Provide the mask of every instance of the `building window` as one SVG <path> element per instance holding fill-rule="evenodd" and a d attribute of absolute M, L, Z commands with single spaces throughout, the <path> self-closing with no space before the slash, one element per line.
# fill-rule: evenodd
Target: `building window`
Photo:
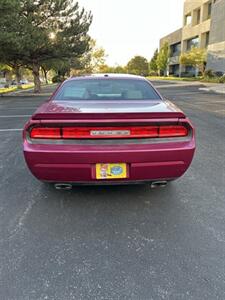
<path fill-rule="evenodd" d="M 173 57 L 179 56 L 181 52 L 181 44 L 180 42 L 175 44 L 174 44 L 170 46 L 170 56 Z"/>
<path fill-rule="evenodd" d="M 199 24 L 200 22 L 201 11 L 199 8 L 196 13 L 196 23 Z"/>
<path fill-rule="evenodd" d="M 185 69 L 185 74 L 186 72 L 185 76 L 189 76 L 192 77 L 196 76 L 196 68 L 192 66 L 186 66 Z"/>
<path fill-rule="evenodd" d="M 208 19 L 211 18 L 212 7 L 212 3 L 210 1 L 208 4 L 208 16 L 207 17 Z"/>
<path fill-rule="evenodd" d="M 178 64 L 174 64 L 176 65 L 171 65 L 169 68 L 169 74 L 172 75 L 177 76 L 178 78 L 180 71 L 180 65 Z"/>
<path fill-rule="evenodd" d="M 205 47 L 207 48 L 209 44 L 209 32 L 206 32 L 205 35 Z"/>
<path fill-rule="evenodd" d="M 194 9 L 193 20 L 193 24 L 194 26 L 199 24 L 200 23 L 201 15 L 201 9 L 200 8 L 195 10 Z"/>
<path fill-rule="evenodd" d="M 192 49 L 193 47 L 195 48 L 199 47 L 199 37 L 197 36 L 188 40 L 187 41 L 187 45 L 186 50 L 188 51 Z"/>
<path fill-rule="evenodd" d="M 203 7 L 203 21 L 207 20 L 211 18 L 212 8 L 212 1 L 208 1 L 210 2 L 205 3 Z"/>
<path fill-rule="evenodd" d="M 184 25 L 190 25 L 192 22 L 192 17 L 190 12 L 189 15 L 188 13 L 185 17 L 185 20 Z"/>

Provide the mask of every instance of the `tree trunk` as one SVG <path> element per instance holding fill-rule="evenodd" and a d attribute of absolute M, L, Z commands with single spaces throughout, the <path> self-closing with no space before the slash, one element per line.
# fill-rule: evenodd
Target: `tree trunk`
<path fill-rule="evenodd" d="M 41 89 L 41 83 L 39 75 L 40 66 L 39 65 L 34 63 L 33 65 L 32 74 L 33 72 L 34 82 L 34 93 L 40 93 Z"/>
<path fill-rule="evenodd" d="M 48 71 L 44 70 L 44 75 L 46 84 L 48 84 L 48 82 L 47 75 Z"/>
<path fill-rule="evenodd" d="M 200 71 L 202 76 L 204 77 L 205 73 L 205 65 L 204 64 L 200 64 L 198 67 Z"/>
<path fill-rule="evenodd" d="M 44 76 L 46 84 L 48 84 L 48 77 L 47 79 L 48 70 L 46 70 L 42 65 L 41 67 L 42 73 Z"/>
<path fill-rule="evenodd" d="M 17 87 L 20 88 L 21 88 L 21 83 L 20 82 L 22 78 L 21 77 L 20 67 L 19 66 L 15 66 L 14 69 L 16 77 Z"/>
<path fill-rule="evenodd" d="M 67 75 L 69 78 L 71 75 L 71 69 L 69 68 L 65 75 Z"/>

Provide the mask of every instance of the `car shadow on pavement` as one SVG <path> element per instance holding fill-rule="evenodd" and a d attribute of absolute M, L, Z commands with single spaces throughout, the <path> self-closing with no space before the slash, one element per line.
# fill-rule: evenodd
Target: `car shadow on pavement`
<path fill-rule="evenodd" d="M 139 203 L 145 203 L 153 205 L 154 203 L 171 201 L 174 195 L 175 199 L 175 183 L 170 182 L 166 187 L 160 187 L 152 189 L 149 184 L 123 185 L 111 185 L 90 186 L 92 185 L 84 186 L 73 186 L 72 190 L 67 191 L 65 190 L 55 190 L 54 185 L 48 184 L 42 184 L 41 188 L 42 192 L 49 197 L 48 201 L 60 201 L 63 206 L 71 205 L 75 207 L 81 203 L 89 203 L 108 204 L 112 206 L 120 204 L 121 205 L 128 204 L 130 205 Z"/>
<path fill-rule="evenodd" d="M 83 241 L 92 240 L 104 240 L 108 243 L 117 238 L 122 238 L 123 234 L 133 235 L 137 231 L 147 238 L 157 238 L 155 230 L 162 232 L 168 231 L 172 234 L 175 224 L 183 223 L 183 219 L 175 213 L 178 209 L 183 210 L 183 204 L 180 200 L 180 194 L 176 187 L 176 183 L 171 183 L 165 188 L 152 189 L 147 185 L 111 186 L 78 186 L 69 191 L 61 191 L 55 190 L 53 186 L 41 184 L 36 200 L 36 204 L 32 210 L 28 220 L 29 224 L 29 231 L 33 234 L 48 239 L 53 235 L 56 240 L 64 239 L 79 238 Z"/>

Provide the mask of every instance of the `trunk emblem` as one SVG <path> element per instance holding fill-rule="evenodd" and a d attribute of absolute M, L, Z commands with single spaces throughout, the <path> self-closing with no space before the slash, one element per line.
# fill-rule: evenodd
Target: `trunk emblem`
<path fill-rule="evenodd" d="M 130 130 L 91 130 L 90 132 L 91 136 L 116 136 L 114 135 L 119 136 L 129 136 L 130 134 Z"/>

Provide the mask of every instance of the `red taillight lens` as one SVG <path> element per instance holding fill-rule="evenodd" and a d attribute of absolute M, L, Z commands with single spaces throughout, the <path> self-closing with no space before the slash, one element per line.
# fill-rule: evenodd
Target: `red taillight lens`
<path fill-rule="evenodd" d="M 132 137 L 158 137 L 158 126 L 148 126 L 144 127 L 140 126 L 141 127 L 131 127 L 131 133 Z"/>
<path fill-rule="evenodd" d="M 76 139 L 83 138 L 95 139 L 100 138 L 98 139 L 107 138 L 134 138 L 143 137 L 141 138 L 148 137 L 158 137 L 158 127 L 156 126 L 139 126 L 135 127 L 73 127 L 63 128 L 62 133 L 63 138 L 65 139 L 78 138 Z"/>
<path fill-rule="evenodd" d="M 95 139 L 118 138 L 161 138 L 180 137 L 184 137 L 188 135 L 188 130 L 185 126 L 179 125 L 162 125 L 160 126 L 138 126 L 116 127 L 63 127 L 59 128 L 49 127 L 34 127 L 31 131 L 29 136 L 33 139 Z"/>
<path fill-rule="evenodd" d="M 188 131 L 186 127 L 180 125 L 175 125 L 173 126 L 160 126 L 159 129 L 159 137 L 163 138 L 164 137 L 183 137 L 188 135 Z"/>
<path fill-rule="evenodd" d="M 62 131 L 62 136 L 64 139 L 83 138 L 90 138 L 90 129 L 85 127 L 64 127 Z"/>
<path fill-rule="evenodd" d="M 34 139 L 60 139 L 61 137 L 61 132 L 60 128 L 55 128 L 39 127 L 35 127 L 31 130 L 30 135 L 30 137 Z"/>

